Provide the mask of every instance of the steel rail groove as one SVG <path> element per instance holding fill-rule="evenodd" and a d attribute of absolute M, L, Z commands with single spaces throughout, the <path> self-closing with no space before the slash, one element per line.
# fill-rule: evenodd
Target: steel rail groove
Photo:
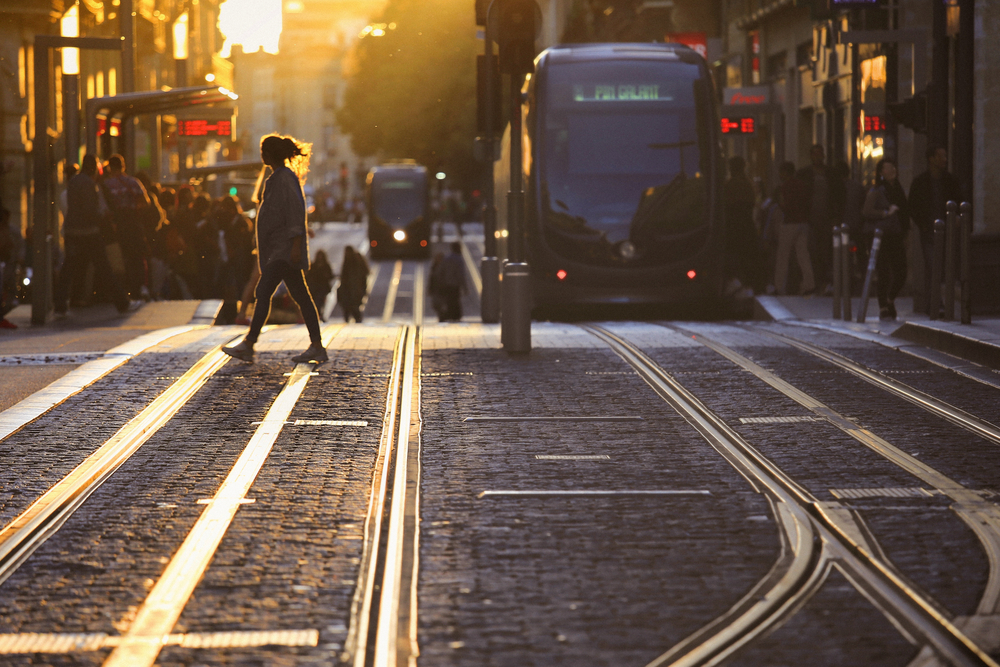
<path fill-rule="evenodd" d="M 876 386 L 908 401 L 996 444 L 1000 444 L 1000 428 L 989 422 L 973 415 L 895 379 L 872 370 L 840 354 L 784 334 L 754 327 L 753 331 L 758 332 L 785 343 L 847 371 Z"/>
<path fill-rule="evenodd" d="M 122 427 L 117 433 L 66 476 L 49 489 L 21 514 L 0 530 L 0 583 L 4 582 L 41 544 L 57 531 L 97 488 L 102 484 L 187 403 L 212 375 L 225 365 L 230 358 L 220 350 L 225 343 L 212 349 L 146 408 Z"/>
<path fill-rule="evenodd" d="M 989 616 L 1000 613 L 1000 507 L 983 499 L 982 493 L 965 487 L 940 472 L 844 417 L 814 398 L 800 391 L 771 372 L 731 349 L 705 336 L 671 325 L 666 328 L 680 331 L 755 375 L 763 381 L 810 410 L 881 456 L 932 487 L 955 502 L 950 509 L 964 521 L 976 535 L 987 557 L 989 565 L 989 576 L 976 612 L 976 616 Z"/>
<path fill-rule="evenodd" d="M 313 365 L 307 362 L 296 364 L 285 385 L 276 397 L 255 432 L 178 549 L 171 557 L 159 578 L 152 587 L 117 646 L 103 663 L 104 667 L 152 667 L 187 603 L 208 567 L 239 509 L 246 501 L 246 495 L 266 462 L 290 414 L 301 396 L 313 373 Z M 325 326 L 322 343 L 326 348 L 344 325 Z"/>
<path fill-rule="evenodd" d="M 646 382 L 757 488 L 763 487 L 770 495 L 800 512 L 808 519 L 834 564 L 864 596 L 870 600 L 911 643 L 930 645 L 942 659 L 955 666 L 986 665 L 1000 667 L 993 659 L 960 631 L 939 609 L 881 559 L 877 550 L 867 543 L 857 525 L 850 521 L 851 513 L 837 503 L 825 503 L 818 500 L 759 452 L 697 398 L 634 345 L 605 329 L 591 325 L 584 327 L 601 339 L 635 369 Z M 710 658 L 687 664 L 710 665 L 720 662 Z M 776 614 L 780 608 L 773 608 L 771 613 Z"/>
<path fill-rule="evenodd" d="M 420 426 L 419 406 L 420 328 L 408 324 L 401 329 L 395 346 L 379 449 L 373 476 L 358 583 L 352 604 L 351 621 L 345 646 L 345 657 L 356 667 L 391 667 L 413 663 L 418 653 L 416 638 L 416 599 L 418 531 L 419 448 Z"/>

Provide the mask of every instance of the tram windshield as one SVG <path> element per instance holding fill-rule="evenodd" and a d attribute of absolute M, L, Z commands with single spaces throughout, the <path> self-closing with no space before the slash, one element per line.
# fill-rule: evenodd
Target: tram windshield
<path fill-rule="evenodd" d="M 387 174 L 375 179 L 372 185 L 372 213 L 389 225 L 395 227 L 406 225 L 424 214 L 425 202 L 425 191 L 424 180 L 420 174 Z"/>
<path fill-rule="evenodd" d="M 698 131 L 696 82 L 702 77 L 697 65 L 679 62 L 623 60 L 553 64 L 547 72 L 542 128 L 542 202 L 548 229 L 587 244 L 612 245 L 627 240 L 640 243 L 689 232 L 705 224 L 707 193 L 704 160 L 709 149 Z"/>

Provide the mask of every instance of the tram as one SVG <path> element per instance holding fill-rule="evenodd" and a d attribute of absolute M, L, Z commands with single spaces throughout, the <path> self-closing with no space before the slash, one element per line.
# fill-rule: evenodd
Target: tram
<path fill-rule="evenodd" d="M 526 192 L 524 254 L 530 268 L 535 308 L 580 304 L 689 304 L 713 302 L 721 295 L 723 279 L 722 167 L 712 81 L 704 60 L 690 48 L 677 44 L 616 44 L 555 45 L 537 56 L 535 73 L 526 81 L 522 111 L 523 172 Z M 509 189 L 511 135 L 509 124 L 494 168 L 500 257 L 510 257 L 506 194 Z"/>
<path fill-rule="evenodd" d="M 366 190 L 370 252 L 372 258 L 410 256 L 427 257 L 430 250 L 431 221 L 428 192 L 429 184 L 426 168 L 411 161 L 401 161 L 373 167 L 366 177 Z"/>

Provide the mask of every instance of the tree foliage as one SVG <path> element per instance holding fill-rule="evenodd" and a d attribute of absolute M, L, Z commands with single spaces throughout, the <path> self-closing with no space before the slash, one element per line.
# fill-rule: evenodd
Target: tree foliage
<path fill-rule="evenodd" d="M 362 156 L 377 155 L 384 158 L 412 158 L 434 170 L 443 170 L 454 175 L 461 185 L 468 185 L 478 169 L 472 153 L 476 130 L 475 62 L 478 47 L 475 36 L 474 3 L 469 0 L 389 0 L 380 16 L 374 19 L 372 25 L 385 24 L 385 36 L 367 36 L 359 40 L 352 56 L 353 64 L 343 102 L 337 116 L 339 125 L 351 138 L 353 151 Z"/>

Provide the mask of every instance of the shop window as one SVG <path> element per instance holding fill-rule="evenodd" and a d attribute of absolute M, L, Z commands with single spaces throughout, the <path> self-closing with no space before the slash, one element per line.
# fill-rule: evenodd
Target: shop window
<path fill-rule="evenodd" d="M 885 96 L 886 82 L 886 73 L 887 57 L 883 55 L 860 61 L 861 81 L 861 103 L 869 105 L 874 104 L 884 104 L 886 100 Z"/>

